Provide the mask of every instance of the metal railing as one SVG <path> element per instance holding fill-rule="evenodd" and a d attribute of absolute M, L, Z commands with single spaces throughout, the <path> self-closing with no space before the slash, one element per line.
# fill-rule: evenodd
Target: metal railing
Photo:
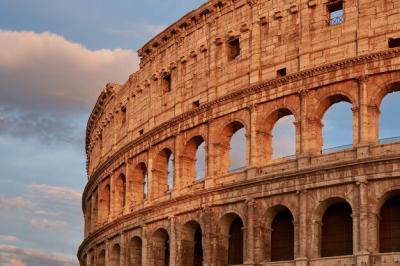
<path fill-rule="evenodd" d="M 327 25 L 333 26 L 338 25 L 344 23 L 344 15 L 340 15 L 342 16 L 336 16 L 329 19 L 328 19 L 327 23 L 329 24 Z"/>
<path fill-rule="evenodd" d="M 385 138 L 379 139 L 379 144 L 389 144 L 397 142 L 400 142 L 400 136 L 395 137 Z"/>
<path fill-rule="evenodd" d="M 342 150 L 351 149 L 353 146 L 353 144 L 346 144 L 348 145 L 343 145 L 334 147 L 326 148 L 327 149 L 322 149 L 321 154 L 325 154 L 337 152 Z"/>

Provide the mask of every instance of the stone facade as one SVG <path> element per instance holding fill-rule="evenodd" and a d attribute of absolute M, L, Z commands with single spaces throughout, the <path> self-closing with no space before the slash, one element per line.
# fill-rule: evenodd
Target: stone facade
<path fill-rule="evenodd" d="M 391 92 L 400 91 L 400 22 L 400 0 L 347 0 L 343 1 L 313 0 L 211 0 L 189 13 L 158 35 L 138 51 L 141 58 L 140 70 L 130 76 L 125 85 L 108 84 L 101 93 L 88 121 L 86 142 L 88 182 L 83 195 L 82 203 L 85 220 L 85 238 L 77 253 L 81 265 L 117 266 L 138 265 L 154 266 L 227 265 L 308 265 L 312 266 L 349 265 L 400 265 L 400 220 L 393 219 L 400 210 L 400 141 L 379 142 L 379 118 L 381 101 Z M 342 101 L 351 103 L 353 115 L 353 143 L 351 147 L 323 154 L 322 117 L 332 105 Z M 296 132 L 295 156 L 273 159 L 272 130 L 279 119 L 288 115 L 294 115 Z M 230 139 L 242 127 L 246 132 L 246 166 L 231 172 Z M 205 178 L 196 179 L 196 150 L 205 143 Z M 169 186 L 169 161 L 173 168 L 173 185 Z"/>

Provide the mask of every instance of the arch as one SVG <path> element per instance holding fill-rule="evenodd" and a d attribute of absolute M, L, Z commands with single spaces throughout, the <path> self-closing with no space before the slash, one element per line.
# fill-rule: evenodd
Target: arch
<path fill-rule="evenodd" d="M 204 177 L 206 163 L 205 165 L 205 142 L 202 136 L 197 135 L 192 138 L 187 142 L 185 146 L 181 158 L 180 156 L 181 162 L 181 175 L 182 173 L 181 179 L 183 187 L 187 186 L 193 183 L 193 181 L 203 179 Z"/>
<path fill-rule="evenodd" d="M 100 202 L 101 212 L 102 222 L 107 222 L 108 219 L 110 215 L 111 209 L 111 199 L 110 201 L 111 191 L 110 186 L 109 184 L 105 184 L 102 190 Z"/>
<path fill-rule="evenodd" d="M 400 252 L 400 190 L 394 190 L 386 194 L 384 202 L 380 210 L 379 231 L 379 249 L 381 253 L 392 252 Z"/>
<path fill-rule="evenodd" d="M 136 166 L 133 171 L 132 176 L 132 195 L 131 197 L 133 201 L 133 204 L 136 205 L 141 203 L 143 199 L 147 197 L 148 189 L 148 173 L 146 164 L 143 162 L 139 162 Z"/>
<path fill-rule="evenodd" d="M 334 105 L 343 102 L 351 104 L 352 108 L 354 108 L 354 104 L 355 102 L 350 95 L 344 92 L 340 91 L 341 92 L 336 92 L 329 95 L 319 100 L 319 103 L 312 113 L 313 117 L 312 119 L 314 123 L 315 137 L 314 139 L 316 143 L 315 148 L 316 153 L 321 153 L 324 146 L 324 142 L 323 129 L 324 125 L 322 121 L 326 118 L 325 116 L 328 110 Z M 355 125 L 354 112 L 351 115 L 352 126 L 351 130 L 352 132 L 351 139 L 352 137 L 351 143 L 353 143 L 355 138 L 354 129 Z M 335 128 L 336 132 L 339 128 Z M 349 142 L 345 144 L 350 144 Z M 326 140 L 325 143 L 326 145 Z"/>
<path fill-rule="evenodd" d="M 154 266 L 169 266 L 170 254 L 170 241 L 168 231 L 163 228 L 160 228 L 153 233 L 153 252 Z"/>
<path fill-rule="evenodd" d="M 115 189 L 115 202 L 116 206 L 115 206 L 117 213 L 123 213 L 124 208 L 126 204 L 126 178 L 124 174 L 120 174 L 117 178 L 116 180 Z"/>
<path fill-rule="evenodd" d="M 280 136 L 290 130 L 290 127 L 295 127 L 294 124 L 290 125 L 285 120 L 289 119 L 289 123 L 291 122 L 295 123 L 297 120 L 294 112 L 293 112 L 288 108 L 279 108 L 275 110 L 266 117 L 265 122 L 265 133 L 264 137 L 265 143 L 265 148 L 264 153 L 268 161 L 273 158 L 277 158 L 289 155 L 293 155 L 296 154 L 296 146 L 298 135 L 297 137 L 296 127 L 294 131 L 294 136 L 292 142 L 289 140 L 281 139 Z M 284 127 L 285 131 L 277 132 L 280 135 L 273 136 L 273 131 L 279 128 L 281 122 L 286 122 Z M 283 146 L 290 152 L 278 152 L 278 149 Z M 282 142 L 284 141 L 290 143 L 290 146 L 284 146 L 286 143 Z"/>
<path fill-rule="evenodd" d="M 294 231 L 293 216 L 289 209 L 285 207 L 280 208 L 276 208 L 276 214 L 271 224 L 271 261 L 275 261 L 294 260 Z"/>
<path fill-rule="evenodd" d="M 97 259 L 97 266 L 105 266 L 106 257 L 106 253 L 104 249 L 100 251 Z"/>
<path fill-rule="evenodd" d="M 221 173 L 226 173 L 230 171 L 238 170 L 246 166 L 247 162 L 247 148 L 246 129 L 243 123 L 238 121 L 233 121 L 226 125 L 218 136 L 219 140 L 219 154 L 220 164 L 219 166 Z"/>
<path fill-rule="evenodd" d="M 321 238 L 320 250 L 321 257 L 349 255 L 353 254 L 353 232 L 352 209 L 349 203 L 342 199 L 338 198 L 333 198 L 324 202 L 324 204 L 319 208 L 320 210 L 325 209 L 320 225 L 321 229 Z"/>
<path fill-rule="evenodd" d="M 174 172 L 173 167 L 173 152 L 169 148 L 165 148 L 159 152 L 156 157 L 154 161 L 153 170 L 153 180 L 151 186 L 151 192 L 153 199 L 161 196 L 172 189 L 173 183 L 173 176 Z"/>
<path fill-rule="evenodd" d="M 377 107 L 381 106 L 382 102 L 387 95 L 394 92 L 399 92 L 400 90 L 400 81 L 398 81 L 400 78 L 398 75 L 397 80 L 389 77 L 389 80 L 385 79 L 382 83 L 377 86 L 375 95 L 373 94 L 370 100 L 370 104 Z"/>
<path fill-rule="evenodd" d="M 199 266 L 203 265 L 203 251 L 202 230 L 200 224 L 193 220 L 188 222 L 183 226 L 182 237 L 182 265 L 193 266 Z"/>
<path fill-rule="evenodd" d="M 129 253 L 128 257 L 129 261 L 129 265 L 136 266 L 141 266 L 142 264 L 142 239 L 138 236 L 132 237 L 129 243 Z"/>
<path fill-rule="evenodd" d="M 379 116 L 379 121 L 377 121 L 378 134 L 378 138 L 380 141 L 380 143 L 385 143 L 391 141 L 398 141 L 398 139 L 393 137 L 398 137 L 400 134 L 400 127 L 397 122 L 400 114 L 400 110 L 399 106 L 400 102 L 400 82 L 396 83 L 398 84 L 393 84 L 390 86 L 391 90 L 389 90 L 379 102 L 379 109 L 377 109 L 381 111 L 376 112 Z M 386 139 L 382 142 L 381 139 Z"/>
<path fill-rule="evenodd" d="M 244 225 L 241 217 L 235 213 L 226 213 L 220 220 L 219 223 L 220 230 L 219 239 L 219 248 L 218 250 L 219 254 L 218 259 L 221 260 L 220 263 L 222 265 L 232 265 L 243 264 L 244 260 L 244 242 L 243 229 Z"/>
<path fill-rule="evenodd" d="M 114 244 L 111 251 L 110 262 L 111 265 L 109 266 L 120 266 L 121 260 L 121 249 L 119 244 Z"/>

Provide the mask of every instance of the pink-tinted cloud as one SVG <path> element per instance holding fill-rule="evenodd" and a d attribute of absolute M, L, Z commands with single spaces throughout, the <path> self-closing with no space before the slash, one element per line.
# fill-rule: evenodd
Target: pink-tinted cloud
<path fill-rule="evenodd" d="M 0 196 L 0 208 L 11 209 L 17 209 L 30 207 L 33 204 L 24 198 L 22 197 L 8 198 L 1 195 Z"/>
<path fill-rule="evenodd" d="M 54 200 L 57 199 L 68 201 L 80 202 L 82 196 L 82 192 L 69 188 L 56 186 L 52 186 L 44 184 L 33 184 L 29 187 L 33 190 L 39 193 L 45 197 L 49 198 Z"/>
<path fill-rule="evenodd" d="M 32 219 L 31 222 L 32 227 L 36 228 L 37 229 L 54 231 L 56 230 L 60 230 L 66 228 L 68 222 L 56 220 L 40 219 L 42 220 L 36 219 Z"/>
<path fill-rule="evenodd" d="M 34 266 L 78 266 L 76 259 L 66 257 L 61 255 L 53 254 L 48 252 L 31 249 L 19 248 L 14 246 L 8 245 L 0 245 L 0 266 L 21 266 L 25 265 Z"/>
<path fill-rule="evenodd" d="M 20 107 L 30 108 L 28 107 L 40 108 L 47 107 L 68 109 L 92 104 L 105 84 L 110 81 L 119 82 L 125 81 L 131 73 L 137 69 L 138 59 L 136 52 L 130 50 L 116 49 L 112 50 L 104 49 L 92 51 L 77 43 L 71 42 L 58 35 L 46 32 L 42 33 L 23 31 L 0 31 L 0 77 L 2 81 L 0 87 L 0 104 L 12 105 L 16 104 Z"/>
<path fill-rule="evenodd" d="M 15 236 L 9 235 L 0 235 L 0 241 L 12 242 L 16 242 L 20 240 Z"/>

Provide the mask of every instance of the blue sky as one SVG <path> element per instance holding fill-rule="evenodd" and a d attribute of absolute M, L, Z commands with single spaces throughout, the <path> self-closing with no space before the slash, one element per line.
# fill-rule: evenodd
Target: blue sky
<path fill-rule="evenodd" d="M 0 5 L 0 209 L 0 266 L 40 266 L 77 265 L 75 254 L 83 236 L 83 222 L 80 203 L 81 193 L 86 182 L 84 145 L 85 127 L 89 112 L 102 88 L 110 81 L 123 83 L 136 69 L 138 61 L 136 50 L 152 37 L 181 16 L 205 2 L 181 0 L 114 1 L 94 0 L 79 1 L 75 0 L 1 0 Z M 326 147 L 351 143 L 351 106 L 339 103 L 325 117 Z M 293 120 L 289 117 L 280 121 L 273 134 L 281 145 L 275 145 L 273 149 L 284 156 L 293 152 L 294 140 Z M 400 136 L 400 126 L 395 122 L 396 116 L 388 114 L 385 108 L 398 109 L 400 98 L 398 93 L 384 103 L 382 123 L 383 137 Z M 241 152 L 237 157 L 238 162 L 244 160 Z"/>

